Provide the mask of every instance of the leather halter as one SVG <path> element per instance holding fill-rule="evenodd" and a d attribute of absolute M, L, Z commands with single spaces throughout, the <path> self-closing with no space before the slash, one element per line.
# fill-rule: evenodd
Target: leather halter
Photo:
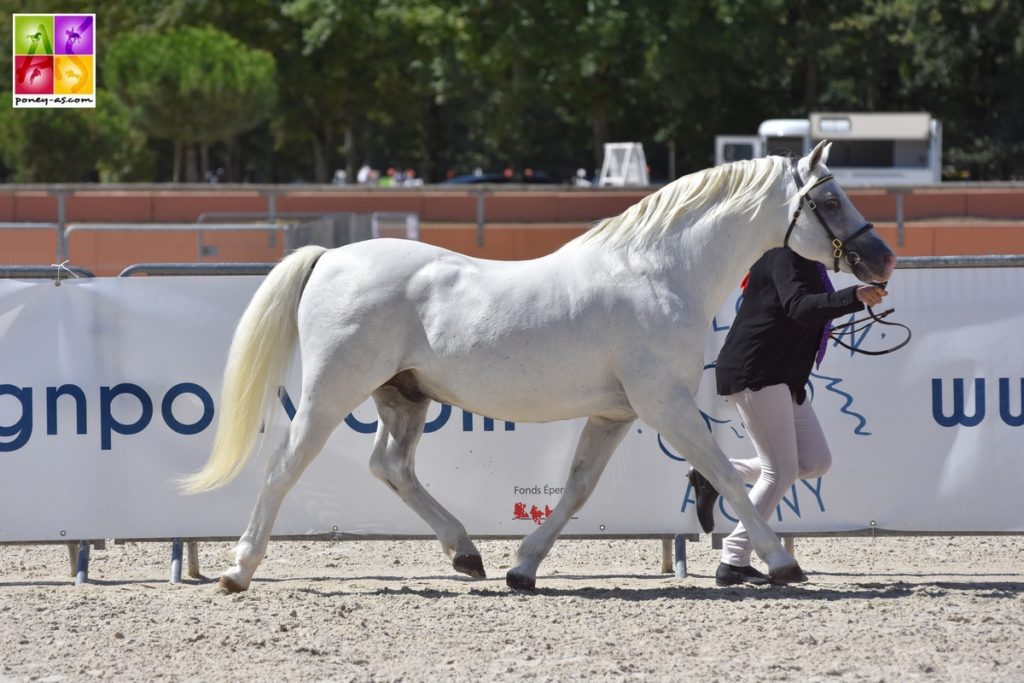
<path fill-rule="evenodd" d="M 788 247 L 788 241 L 792 232 L 801 213 L 805 202 L 812 211 L 832 241 L 834 264 L 834 272 L 839 272 L 840 259 L 844 259 L 851 267 L 862 260 L 858 252 L 848 249 L 848 245 L 865 233 L 874 228 L 873 223 L 867 222 L 852 235 L 844 241 L 839 238 L 830 226 L 815 201 L 810 195 L 816 187 L 835 178 L 831 173 L 818 179 L 810 188 L 800 196 L 800 202 L 792 217 L 785 236 L 784 245 Z M 802 189 L 805 184 L 801 178 L 798 169 L 798 163 L 796 159 L 791 159 L 791 173 L 798 189 Z"/>

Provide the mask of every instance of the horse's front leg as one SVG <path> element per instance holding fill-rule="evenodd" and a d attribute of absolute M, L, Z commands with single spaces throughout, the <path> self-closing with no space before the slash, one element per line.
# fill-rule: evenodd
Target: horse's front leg
<path fill-rule="evenodd" d="M 771 577 L 776 584 L 807 580 L 796 561 L 783 547 L 777 536 L 753 506 L 740 476 L 726 456 L 714 441 L 701 418 L 699 409 L 691 393 L 682 382 L 662 380 L 654 386 L 643 386 L 632 392 L 627 386 L 627 393 L 640 419 L 649 426 L 659 431 L 662 437 L 712 483 L 730 505 L 748 532 L 751 543 L 759 557 L 767 563 Z"/>
<path fill-rule="evenodd" d="M 634 420 L 610 421 L 592 417 L 587 423 L 579 440 L 564 492 L 552 513 L 543 524 L 523 541 L 518 551 L 516 565 L 507 572 L 506 581 L 512 589 L 531 590 L 535 589 L 537 569 L 550 550 L 561 531 L 575 513 L 580 510 L 593 491 L 610 457 L 625 435 Z"/>

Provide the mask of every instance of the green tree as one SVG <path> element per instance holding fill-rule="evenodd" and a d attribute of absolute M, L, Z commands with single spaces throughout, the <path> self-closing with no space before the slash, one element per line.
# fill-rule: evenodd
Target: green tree
<path fill-rule="evenodd" d="M 302 28 L 298 47 L 289 43 L 287 94 L 283 93 L 277 128 L 280 139 L 295 138 L 297 133 L 304 134 L 312 145 L 315 179 L 323 183 L 330 176 L 339 137 L 344 140 L 342 150 L 351 176 L 362 159 L 356 149 L 358 138 L 371 139 L 374 129 L 388 131 L 388 150 L 377 149 L 377 155 L 399 152 L 407 163 L 414 161 L 429 175 L 442 157 L 440 132 L 459 49 L 467 26 L 460 13 L 445 4 L 420 0 L 293 0 L 283 5 L 282 14 Z"/>
<path fill-rule="evenodd" d="M 147 149 L 145 138 L 132 128 L 130 117 L 114 96 L 99 89 L 96 109 L 9 109 L 0 113 L 0 153 L 15 182 L 34 183 L 73 182 L 117 182 L 152 179 L 152 153 Z"/>
<path fill-rule="evenodd" d="M 848 1 L 828 6 L 828 14 L 819 17 L 818 25 L 826 25 L 832 42 L 820 52 L 821 68 L 830 75 L 814 102 L 815 108 L 827 110 L 927 110 L 942 122 L 944 130 L 944 161 L 976 178 L 1008 178 L 1024 174 L 1024 117 L 1024 96 L 1017 85 L 1024 76 L 1024 6 L 1011 0 L 910 0 L 859 2 Z"/>
<path fill-rule="evenodd" d="M 931 110 L 944 124 L 945 159 L 953 167 L 966 172 L 974 179 L 1024 179 L 1024 92 L 1019 85 L 1024 79 L 1024 5 L 1014 0 L 923 0 L 909 8 L 901 37 L 907 48 L 906 68 L 899 83 L 921 108 Z"/>
<path fill-rule="evenodd" d="M 633 3 L 628 10 L 609 0 L 570 5 L 556 0 L 536 0 L 522 3 L 466 3 L 466 13 L 476 30 L 473 45 L 475 62 L 479 65 L 485 93 L 481 105 L 487 114 L 484 124 L 490 149 L 516 167 L 547 165 L 560 158 L 571 165 L 599 163 L 601 147 L 634 102 L 635 86 L 644 69 L 640 59 L 645 36 L 633 33 L 646 15 L 647 2 Z"/>
<path fill-rule="evenodd" d="M 641 140 L 657 173 L 665 173 L 660 145 L 669 144 L 678 175 L 710 165 L 715 134 L 753 132 L 763 118 L 802 116 L 813 110 L 928 110 L 943 122 L 945 160 L 977 178 L 1024 177 L 1024 5 L 1016 0 L 704 0 L 676 4 L 657 0 L 251 0 L 37 0 L 34 12 L 97 12 L 98 83 L 105 92 L 95 113 L 0 111 L 0 151 L 10 176 L 31 180 L 180 178 L 184 166 L 193 180 L 207 154 L 228 168 L 230 178 L 287 181 L 301 178 L 326 181 L 340 164 L 411 165 L 435 180 L 447 169 L 531 167 L 566 173 L 599 160 L 603 141 Z M 11 34 L 11 13 L 24 10 L 16 3 L 0 0 L 0 32 Z M 0 54 L 0 82 L 10 92 L 10 51 Z M 45 157 L 49 138 L 61 145 L 62 164 Z"/>
<path fill-rule="evenodd" d="M 185 174 L 188 181 L 198 180 L 197 148 L 205 169 L 209 144 L 227 141 L 259 124 L 270 115 L 276 99 L 276 68 L 273 56 L 265 51 L 248 47 L 228 34 L 210 27 L 186 27 L 167 33 L 124 34 L 108 48 L 104 64 L 104 71 L 108 85 L 135 112 L 137 125 L 150 136 L 175 140 L 174 181 L 181 178 L 182 147 L 185 151 Z"/>
<path fill-rule="evenodd" d="M 800 103 L 786 102 L 786 109 L 779 110 L 780 91 L 788 91 L 793 68 L 781 37 L 786 15 L 781 0 L 719 0 L 714 2 L 676 3 L 652 26 L 646 57 L 647 83 L 657 100 L 649 115 L 655 139 L 668 144 L 678 175 L 713 164 L 714 135 L 719 134 L 738 134 L 754 132 L 761 119 L 789 114 L 789 107 L 801 108 Z"/>

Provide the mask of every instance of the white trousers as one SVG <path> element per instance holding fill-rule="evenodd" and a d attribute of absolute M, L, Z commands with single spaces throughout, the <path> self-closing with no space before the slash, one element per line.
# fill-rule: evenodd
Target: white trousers
<path fill-rule="evenodd" d="M 750 493 L 750 500 L 763 518 L 768 519 L 792 484 L 799 478 L 817 477 L 827 472 L 831 464 L 831 456 L 823 431 L 808 399 L 801 406 L 795 403 L 787 385 L 779 384 L 756 390 L 745 390 L 727 397 L 737 407 L 758 457 L 731 461 L 746 483 L 754 483 Z M 743 526 L 740 522 L 734 531 L 723 542 L 722 562 L 735 566 L 749 566 L 753 547 Z"/>

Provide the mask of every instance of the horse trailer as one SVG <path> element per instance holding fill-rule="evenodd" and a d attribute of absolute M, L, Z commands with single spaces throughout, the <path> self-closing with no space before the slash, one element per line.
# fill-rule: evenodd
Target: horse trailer
<path fill-rule="evenodd" d="M 715 163 L 719 164 L 769 155 L 804 156 L 821 140 L 832 142 L 828 166 L 843 186 L 902 186 L 935 184 L 941 182 L 942 146 L 941 123 L 926 112 L 872 113 L 834 112 L 827 113 L 815 112 L 806 119 L 769 119 L 760 123 L 757 136 L 725 135 L 716 136 Z"/>

